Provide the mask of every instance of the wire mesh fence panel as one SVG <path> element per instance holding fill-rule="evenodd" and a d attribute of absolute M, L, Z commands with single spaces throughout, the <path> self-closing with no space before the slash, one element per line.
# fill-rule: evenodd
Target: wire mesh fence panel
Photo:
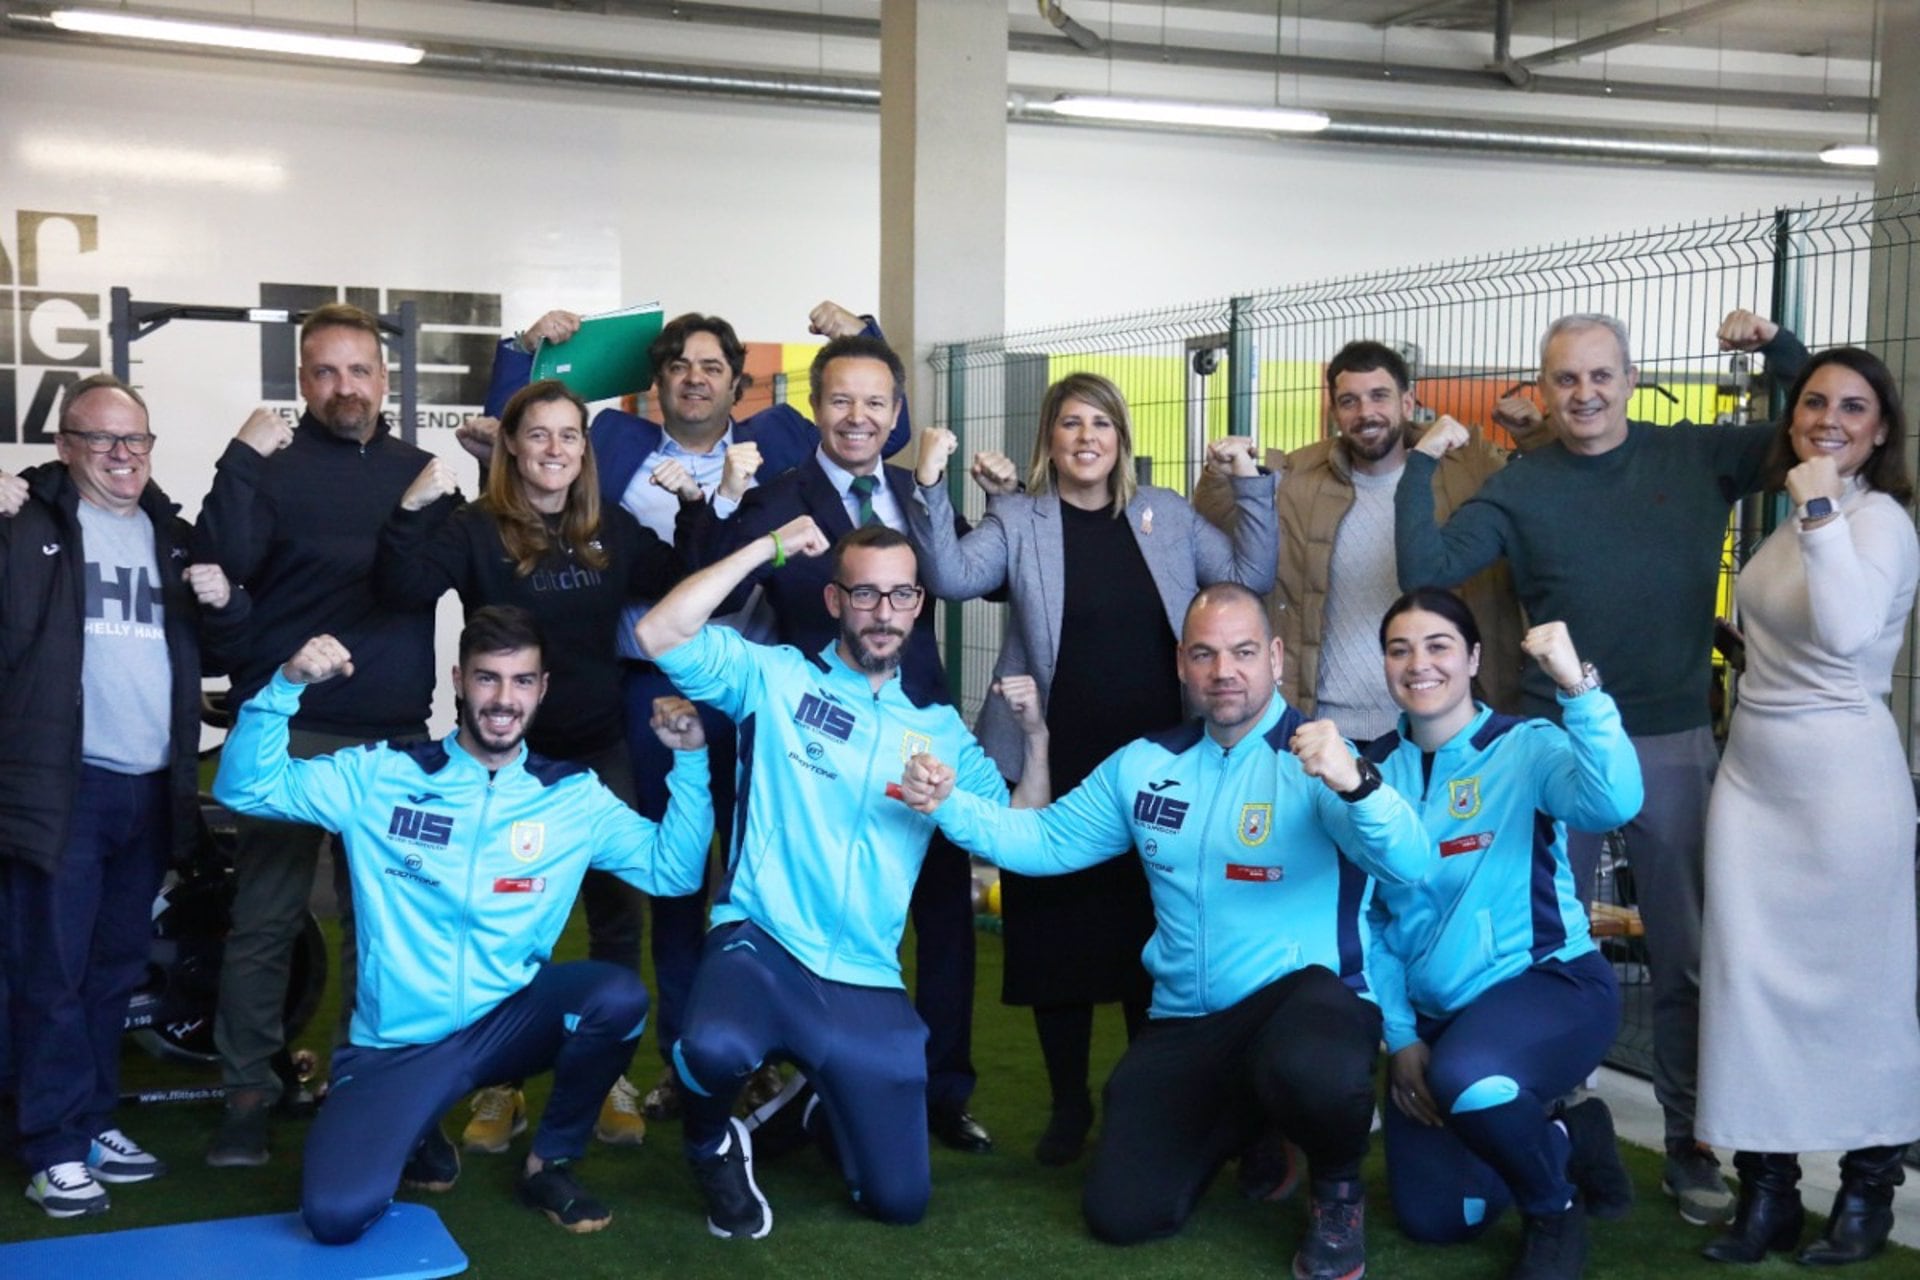
<path fill-rule="evenodd" d="M 1629 417 L 1658 424 L 1769 422 L 1784 412 L 1784 388 L 1767 382 L 1764 357 L 1722 349 L 1716 333 L 1735 309 L 1753 310 L 1792 329 L 1812 348 L 1858 343 L 1886 359 L 1910 403 L 1920 394 L 1913 299 L 1920 286 L 1920 194 L 1897 193 L 1642 230 L 1589 240 L 1307 283 L 1206 302 L 953 344 L 935 353 L 936 418 L 962 436 L 962 459 L 984 449 L 1006 452 L 1026 471 L 1034 454 L 1041 397 L 1050 381 L 1078 369 L 1106 374 L 1127 394 L 1134 417 L 1135 445 L 1154 481 L 1186 492 L 1204 457 L 1205 440 L 1231 431 L 1252 435 L 1263 450 L 1293 451 L 1327 434 L 1325 364 L 1347 342 L 1369 338 L 1399 349 L 1415 374 L 1419 422 L 1445 414 L 1511 445 L 1493 419 L 1494 404 L 1509 394 L 1534 399 L 1542 335 L 1554 318 L 1577 313 L 1605 313 L 1626 323 L 1640 380 L 1628 403 Z M 1002 606 L 969 601 L 943 633 L 964 713 L 974 716 L 986 692 L 1003 631 Z M 1739 503 L 1729 524 L 1718 612 L 1737 621 L 1735 574 L 1784 511 L 1782 498 L 1762 494 Z M 1644 964 L 1630 940 L 1614 944 L 1632 1012 L 1616 1060 L 1644 1071 L 1651 1065 Z M 1893 708 L 1911 747 L 1915 703 L 1911 627 L 1894 675 Z M 956 465 L 949 475 L 959 504 L 977 520 L 985 502 Z M 1715 680 L 1715 725 L 1723 729 L 1738 680 Z M 1911 468 L 1915 441 L 1904 445 Z"/>

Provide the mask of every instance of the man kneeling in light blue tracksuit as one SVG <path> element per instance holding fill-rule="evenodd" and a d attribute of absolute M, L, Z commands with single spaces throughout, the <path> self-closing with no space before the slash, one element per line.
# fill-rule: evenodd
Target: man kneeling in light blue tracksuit
<path fill-rule="evenodd" d="M 685 894 L 699 885 L 713 826 L 703 736 L 697 712 L 682 698 L 656 702 L 654 730 L 674 752 L 668 811 L 658 825 L 634 813 L 585 768 L 531 754 L 522 741 L 547 686 L 541 639 L 532 616 L 515 607 L 475 610 L 461 636 L 458 667 L 459 729 L 445 739 L 404 746 L 382 743 L 305 761 L 288 758 L 288 723 L 307 685 L 354 674 L 351 655 L 333 636 L 313 637 L 242 710 L 224 748 L 213 794 L 234 811 L 317 825 L 340 834 L 347 854 L 360 940 L 358 985 L 349 1046 L 334 1053 L 332 1091 L 308 1135 L 301 1215 L 324 1244 L 354 1241 L 383 1213 L 398 1185 L 447 1190 L 459 1172 L 458 1154 L 438 1128 L 439 1115 L 473 1088 L 553 1069 L 554 1089 L 519 1180 L 520 1199 L 572 1233 L 599 1230 L 612 1216 L 572 1175 L 603 1098 L 630 1061 L 647 1016 L 647 994 L 633 972 L 601 962 L 551 964 L 551 955 L 588 866 L 613 872 L 648 893 Z"/>
<path fill-rule="evenodd" d="M 1376 882 L 1418 882 L 1437 862 L 1417 814 L 1346 742 L 1331 721 L 1308 722 L 1276 693 L 1282 654 L 1258 595 L 1221 583 L 1201 590 L 1188 609 L 1178 651 L 1179 678 L 1204 719 L 1124 746 L 1067 795 L 1042 810 L 1013 812 L 952 788 L 952 769 L 927 755 L 913 760 L 901 785 L 910 806 L 931 813 L 952 841 L 1009 869 L 1032 875 L 1064 873 L 1137 849 L 1147 871 L 1157 926 L 1141 958 L 1155 981 L 1148 1025 L 1127 1049 L 1104 1090 L 1104 1127 L 1084 1191 L 1084 1212 L 1094 1235 L 1117 1244 L 1178 1232 L 1219 1166 L 1260 1139 L 1278 1128 L 1305 1153 L 1311 1182 L 1310 1227 L 1292 1262 L 1298 1280 L 1355 1280 L 1366 1267 L 1361 1162 L 1366 1153 L 1381 1019 L 1369 982 L 1367 909 Z"/>

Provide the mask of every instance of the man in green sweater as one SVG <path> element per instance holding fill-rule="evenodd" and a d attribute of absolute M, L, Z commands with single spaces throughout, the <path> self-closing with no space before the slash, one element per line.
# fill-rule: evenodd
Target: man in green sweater
<path fill-rule="evenodd" d="M 1734 1201 L 1712 1154 L 1693 1139 L 1704 820 L 1717 754 L 1710 727 L 1711 650 L 1721 559 L 1732 503 L 1756 491 L 1773 430 L 1770 425 L 1658 427 L 1626 417 L 1637 379 L 1625 325 L 1608 315 L 1569 315 L 1552 322 L 1542 340 L 1539 388 L 1555 429 L 1556 440 L 1512 462 L 1436 529 L 1431 482 L 1439 457 L 1466 442 L 1464 429 L 1437 424 L 1412 451 L 1395 496 L 1397 566 L 1402 589 L 1458 582 L 1505 555 L 1527 616 L 1562 620 L 1607 681 L 1640 759 L 1647 794 L 1643 810 L 1626 829 L 1647 942 L 1653 992 L 1654 1081 L 1666 1128 L 1665 1186 L 1689 1221 L 1706 1224 L 1727 1220 Z M 1721 348 L 1762 351 L 1777 378 L 1790 379 L 1807 357 L 1795 336 L 1749 311 L 1734 311 L 1719 328 Z M 1523 679 L 1524 713 L 1558 719 L 1553 689 L 1537 669 Z M 1598 835 L 1572 833 L 1575 876 L 1587 893 L 1598 854 Z"/>

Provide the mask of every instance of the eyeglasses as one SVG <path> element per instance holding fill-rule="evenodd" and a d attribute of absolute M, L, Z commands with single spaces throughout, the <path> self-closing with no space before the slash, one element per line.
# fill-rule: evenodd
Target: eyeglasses
<path fill-rule="evenodd" d="M 156 437 L 151 432 L 129 435 L 117 435 L 105 432 L 86 432 L 60 429 L 58 434 L 75 437 L 84 443 L 89 452 L 103 455 L 112 453 L 117 446 L 123 446 L 131 456 L 145 456 L 152 450 Z"/>
<path fill-rule="evenodd" d="M 895 611 L 905 611 L 914 607 L 922 599 L 924 588 L 917 585 L 903 585 L 884 590 L 871 585 L 850 586 L 835 580 L 832 584 L 845 594 L 851 606 L 857 611 L 868 612 L 877 609 L 882 599 L 886 599 Z"/>
<path fill-rule="evenodd" d="M 582 432 L 572 429 L 563 429 L 556 434 L 545 427 L 535 427 L 522 430 L 518 434 L 520 439 L 530 446 L 537 448 L 545 448 L 552 440 L 557 439 L 563 447 L 576 448 L 582 445 L 585 438 Z"/>

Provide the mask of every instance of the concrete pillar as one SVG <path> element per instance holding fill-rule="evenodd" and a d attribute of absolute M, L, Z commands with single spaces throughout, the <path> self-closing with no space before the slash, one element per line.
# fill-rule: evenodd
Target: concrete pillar
<path fill-rule="evenodd" d="M 927 360 L 934 344 L 1000 333 L 1005 322 L 1006 199 L 1007 5 L 994 0 L 883 0 L 881 11 L 881 324 L 911 369 L 910 391 L 918 420 L 932 424 L 937 412 Z"/>

